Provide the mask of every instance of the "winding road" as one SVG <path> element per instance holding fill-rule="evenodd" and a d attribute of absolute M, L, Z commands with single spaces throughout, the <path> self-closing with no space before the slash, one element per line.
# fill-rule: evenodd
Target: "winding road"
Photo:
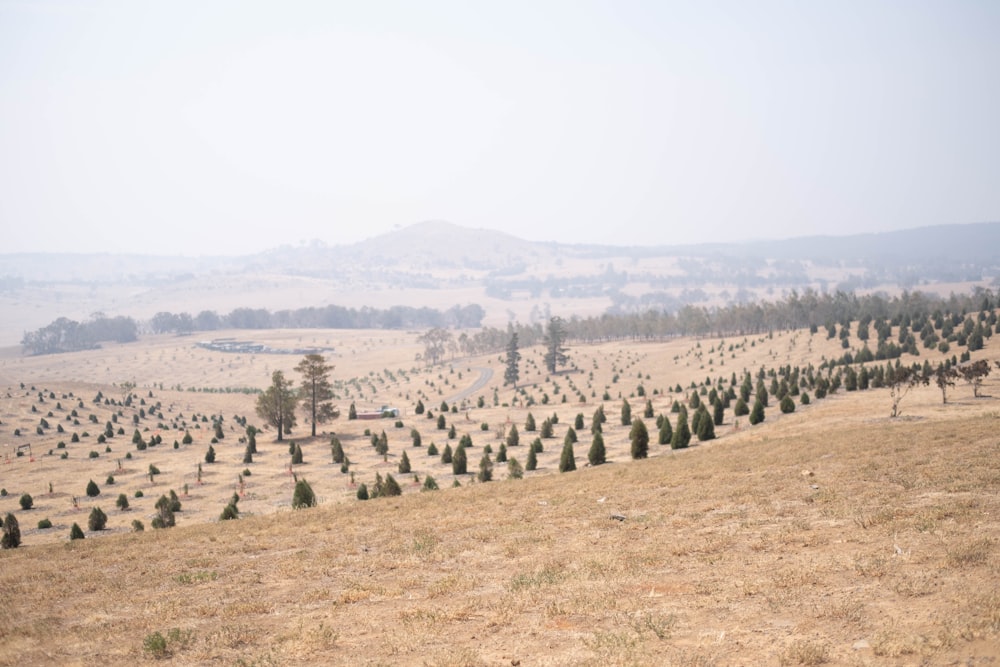
<path fill-rule="evenodd" d="M 474 367 L 471 369 L 479 372 L 479 378 L 471 385 L 466 389 L 445 399 L 447 403 L 451 404 L 459 402 L 467 398 L 471 395 L 479 391 L 488 384 L 493 375 L 493 370 L 488 367 Z"/>

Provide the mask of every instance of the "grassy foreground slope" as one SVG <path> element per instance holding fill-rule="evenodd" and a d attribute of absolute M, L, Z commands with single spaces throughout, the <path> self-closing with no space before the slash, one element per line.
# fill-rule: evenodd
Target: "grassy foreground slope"
<path fill-rule="evenodd" d="M 887 391 L 840 393 L 799 412 L 676 454 L 552 475 L 358 503 L 338 503 L 223 522 L 24 548 L 0 553 L 0 664 L 134 664 L 168 657 L 178 664 L 412 664 L 416 665 L 737 664 L 954 664 L 1000 656 L 1000 522 L 1000 407 L 992 398 L 955 397 L 944 407 L 934 388 L 916 390 L 904 403 L 906 418 L 887 420 Z M 1000 395 L 998 382 L 989 380 L 982 393 Z"/>

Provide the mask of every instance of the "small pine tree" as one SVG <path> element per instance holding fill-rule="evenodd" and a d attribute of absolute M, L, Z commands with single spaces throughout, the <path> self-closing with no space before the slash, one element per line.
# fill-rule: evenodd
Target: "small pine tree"
<path fill-rule="evenodd" d="M 95 497 L 100 495 L 100 489 L 93 480 L 89 480 L 86 489 L 86 495 L 89 497 Z"/>
<path fill-rule="evenodd" d="M 632 427 L 630 431 L 630 444 L 631 442 L 630 452 L 633 459 L 642 459 L 647 458 L 648 454 L 649 436 L 648 431 L 642 419 L 635 419 L 632 423 Z"/>
<path fill-rule="evenodd" d="M 525 427 L 525 432 L 534 432 L 536 429 L 536 424 L 535 419 L 531 413 L 529 412 L 526 418 Z"/>
<path fill-rule="evenodd" d="M 703 404 L 699 411 L 702 415 L 698 422 L 697 436 L 699 441 L 707 441 L 715 438 L 714 425 L 714 421 Z"/>
<path fill-rule="evenodd" d="M 352 402 L 349 407 L 348 418 L 350 420 L 357 420 L 357 413 L 356 406 L 354 402 Z"/>
<path fill-rule="evenodd" d="M 187 445 L 192 443 L 193 442 L 193 438 L 190 433 L 190 432 L 186 430 L 184 436 L 182 440 L 182 444 Z"/>
<path fill-rule="evenodd" d="M 507 451 L 505 443 L 501 443 L 498 450 L 496 458 L 496 463 L 505 463 L 507 460 Z"/>
<path fill-rule="evenodd" d="M 658 444 L 663 445 L 667 445 L 671 442 L 673 431 L 668 415 L 660 415 L 660 420 L 658 435 Z"/>
<path fill-rule="evenodd" d="M 294 450 L 291 457 L 291 463 L 294 465 L 303 463 L 303 453 L 300 445 L 296 443 L 293 443 L 294 447 Z"/>
<path fill-rule="evenodd" d="M 559 471 L 562 473 L 576 470 L 575 457 L 573 446 L 573 443 L 567 440 L 564 445 L 560 458 Z"/>
<path fill-rule="evenodd" d="M 602 434 L 599 432 L 594 434 L 591 446 L 588 452 L 588 462 L 593 466 L 600 465 L 606 463 L 606 450 Z"/>
<path fill-rule="evenodd" d="M 689 427 L 686 413 L 680 410 L 678 413 L 677 425 L 673 433 L 670 444 L 672 449 L 679 449 L 688 447 L 691 437 L 691 432 Z"/>
<path fill-rule="evenodd" d="M 631 425 L 632 421 L 631 414 L 631 407 L 627 399 L 623 399 L 621 410 L 621 422 L 623 426 L 627 426 Z"/>
<path fill-rule="evenodd" d="M 564 444 L 567 443 L 574 444 L 579 441 L 575 430 L 573 427 L 569 427 L 567 431 L 566 435 L 564 439 Z"/>
<path fill-rule="evenodd" d="M 749 421 L 752 426 L 763 422 L 765 418 L 764 406 L 761 400 L 758 398 L 755 402 L 749 417 Z"/>
<path fill-rule="evenodd" d="M 406 452 L 405 449 L 402 453 L 398 466 L 398 472 L 401 474 L 407 474 L 411 472 L 411 465 Z"/>
<path fill-rule="evenodd" d="M 553 428 L 552 421 L 547 418 L 542 423 L 540 431 L 540 438 L 553 438 Z"/>
<path fill-rule="evenodd" d="M 386 477 L 381 489 L 380 495 L 388 497 L 402 495 L 402 489 L 398 483 L 391 474 L 387 473 Z"/>
<path fill-rule="evenodd" d="M 33 505 L 33 499 L 31 495 L 27 493 L 23 493 L 19 500 L 19 503 L 22 509 L 26 511 L 31 509 Z"/>
<path fill-rule="evenodd" d="M 71 528 L 69 540 L 73 540 L 84 539 L 85 536 L 82 530 L 77 523 L 73 523 Z"/>
<path fill-rule="evenodd" d="M 536 470 L 537 466 L 537 461 L 536 450 L 533 445 L 529 450 L 525 466 L 525 470 L 530 471 Z"/>
<path fill-rule="evenodd" d="M 441 461 L 444 464 L 448 464 L 452 463 L 453 459 L 453 454 L 451 449 L 450 444 L 446 443 L 443 452 L 442 450 Z"/>
<path fill-rule="evenodd" d="M 345 456 L 342 445 L 339 439 L 335 434 L 331 438 L 331 454 L 333 463 L 343 463 Z"/>
<path fill-rule="evenodd" d="M 510 429 L 508 432 L 506 440 L 506 444 L 511 447 L 518 446 L 519 442 L 519 434 L 516 425 L 512 424 Z"/>
<path fill-rule="evenodd" d="M 224 508 L 220 516 L 220 521 L 234 520 L 238 519 L 239 512 L 237 507 L 234 503 L 230 502 Z"/>
<path fill-rule="evenodd" d="M 205 462 L 211 464 L 215 462 L 216 454 L 213 446 L 210 445 L 206 453 L 204 458 Z"/>
<path fill-rule="evenodd" d="M 305 479 L 299 479 L 296 483 L 293 493 L 292 502 L 293 509 L 307 508 L 316 506 L 317 500 L 315 495 L 311 487 Z"/>
<path fill-rule="evenodd" d="M 508 475 L 508 479 L 523 479 L 523 469 L 521 465 L 517 460 L 518 459 L 512 457 L 507 461 Z"/>
<path fill-rule="evenodd" d="M 88 518 L 88 529 L 91 531 L 102 531 L 106 526 L 107 520 L 107 516 L 100 508 L 95 506 L 92 510 Z"/>
<path fill-rule="evenodd" d="M 795 410 L 795 403 L 790 395 L 786 395 L 780 400 L 779 407 L 782 413 L 785 414 L 793 413 Z"/>
<path fill-rule="evenodd" d="M 454 452 L 451 463 L 452 463 L 453 475 L 467 474 L 467 457 L 464 445 L 460 443 Z"/>
<path fill-rule="evenodd" d="M 439 489 L 438 485 L 435 479 L 430 475 L 426 475 L 424 481 L 421 491 L 434 491 Z"/>
<path fill-rule="evenodd" d="M 129 504 L 127 496 L 125 493 L 120 493 L 116 501 L 116 505 L 120 510 L 124 511 L 129 509 Z"/>
<path fill-rule="evenodd" d="M 747 415 L 750 411 L 744 399 L 741 396 L 734 405 L 734 416 L 738 417 Z"/>
<path fill-rule="evenodd" d="M 492 481 L 493 469 L 493 463 L 488 452 L 484 451 L 484 452 L 479 464 L 479 470 L 477 476 L 477 481 L 482 482 L 487 482 Z"/>
<path fill-rule="evenodd" d="M 431 442 L 427 449 L 428 456 L 437 456 L 439 453 L 437 449 L 435 443 Z"/>
<path fill-rule="evenodd" d="M 410 435 L 412 439 L 412 447 L 422 447 L 422 441 L 421 436 L 418 430 L 412 427 Z"/>
<path fill-rule="evenodd" d="M 358 488 L 356 494 L 357 499 L 364 501 L 369 499 L 369 492 L 366 483 L 361 483 Z"/>
<path fill-rule="evenodd" d="M 243 460 L 243 464 L 249 464 L 253 462 L 253 452 L 251 446 L 248 444 L 245 449 Z"/>
<path fill-rule="evenodd" d="M 18 521 L 12 513 L 7 513 L 2 523 L 2 535 L 0 535 L 0 548 L 5 549 L 11 549 L 18 548 L 21 543 L 21 534 Z"/>

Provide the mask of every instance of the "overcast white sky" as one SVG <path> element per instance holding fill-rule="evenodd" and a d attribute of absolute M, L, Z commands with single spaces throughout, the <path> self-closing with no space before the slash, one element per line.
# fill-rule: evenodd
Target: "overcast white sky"
<path fill-rule="evenodd" d="M 332 244 L 352 242 L 426 219 L 501 230 L 532 240 L 634 244 L 666 244 L 887 230 L 926 225 L 1000 220 L 1000 2 L 915 1 L 746 2 L 590 1 L 287 1 L 0 0 L 0 252 L 59 251 L 237 254 L 316 239 Z"/>

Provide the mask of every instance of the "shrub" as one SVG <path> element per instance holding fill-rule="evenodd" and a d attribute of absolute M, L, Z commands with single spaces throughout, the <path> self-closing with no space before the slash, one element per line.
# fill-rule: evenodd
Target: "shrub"
<path fill-rule="evenodd" d="M 131 525 L 133 532 L 144 532 L 144 525 L 142 521 L 138 519 L 132 521 Z"/>
<path fill-rule="evenodd" d="M 206 453 L 204 458 L 205 462 L 211 464 L 215 462 L 216 455 L 214 448 L 211 444 Z"/>
<path fill-rule="evenodd" d="M 432 476 L 428 474 L 425 478 L 421 491 L 431 491 L 438 490 L 439 487 L 435 480 Z"/>
<path fill-rule="evenodd" d="M 24 493 L 20 498 L 19 501 L 21 508 L 26 511 L 31 509 L 33 505 L 33 498 L 28 493 Z"/>
<path fill-rule="evenodd" d="M 442 450 L 441 461 L 444 464 L 448 464 L 452 463 L 453 458 L 453 454 L 450 446 L 447 442 L 443 451 Z"/>
<path fill-rule="evenodd" d="M 292 506 L 295 509 L 313 507 L 317 505 L 317 499 L 311 487 L 305 479 L 299 479 L 296 483 L 293 493 Z"/>
<path fill-rule="evenodd" d="M 119 509 L 124 511 L 129 509 L 129 504 L 128 499 L 125 493 L 120 493 L 116 501 L 116 505 Z"/>
<path fill-rule="evenodd" d="M 536 448 L 530 446 L 526 462 L 525 470 L 530 471 L 534 471 L 537 467 L 537 463 Z"/>
<path fill-rule="evenodd" d="M 144 495 L 143 490 L 139 489 L 135 491 L 134 497 L 139 498 L 143 497 Z"/>
<path fill-rule="evenodd" d="M 793 413 L 795 410 L 795 403 L 791 396 L 787 395 L 781 399 L 779 406 L 782 413 L 785 414 Z"/>
<path fill-rule="evenodd" d="M 181 443 L 187 445 L 192 443 L 193 439 L 189 431 L 186 430 L 184 436 Z"/>
<path fill-rule="evenodd" d="M 479 464 L 479 471 L 477 475 L 477 480 L 480 482 L 488 482 L 492 480 L 493 468 L 493 463 L 488 452 L 484 451 L 484 452 Z"/>
<path fill-rule="evenodd" d="M 411 472 L 411 465 L 406 452 L 404 449 L 398 465 L 398 472 L 401 474 L 407 474 Z"/>
<path fill-rule="evenodd" d="M 358 500 L 369 500 L 369 493 L 366 484 L 361 483 L 357 489 L 356 496 Z"/>
<path fill-rule="evenodd" d="M 688 447 L 691 439 L 691 433 L 688 425 L 687 414 L 683 411 L 678 411 L 677 425 L 673 433 L 670 444 L 672 449 L 679 449 Z"/>
<path fill-rule="evenodd" d="M 89 497 L 97 497 L 100 493 L 100 489 L 93 480 L 89 480 L 86 489 L 86 495 Z"/>
<path fill-rule="evenodd" d="M 751 425 L 759 424 L 765 420 L 764 406 L 761 400 L 758 398 L 755 402 L 749 417 L 749 421 Z"/>
<path fill-rule="evenodd" d="M 517 460 L 518 459 L 512 457 L 507 461 L 508 475 L 508 479 L 522 479 L 524 470 L 521 465 Z"/>
<path fill-rule="evenodd" d="M 19 547 L 21 543 L 21 535 L 18 522 L 15 516 L 11 513 L 7 513 L 2 523 L 2 535 L 0 535 L 0 548 L 5 549 L 11 549 Z"/>
<path fill-rule="evenodd" d="M 519 442 L 519 434 L 516 425 L 512 424 L 510 429 L 508 432 L 506 440 L 506 444 L 511 447 L 518 446 Z"/>
<path fill-rule="evenodd" d="M 220 521 L 233 520 L 238 519 L 239 514 L 238 509 L 234 503 L 230 502 L 224 508 L 220 516 Z"/>
<path fill-rule="evenodd" d="M 88 518 L 88 529 L 91 531 L 97 531 L 104 530 L 107 522 L 107 516 L 100 508 L 95 506 L 92 510 Z"/>
<path fill-rule="evenodd" d="M 46 518 L 39 521 L 37 525 L 38 529 L 42 530 L 52 528 L 52 523 L 50 519 Z"/>
<path fill-rule="evenodd" d="M 439 453 L 437 449 L 435 443 L 431 442 L 427 449 L 428 456 L 437 456 Z"/>
<path fill-rule="evenodd" d="M 115 479 L 113 475 L 109 475 L 106 479 L 106 485 L 114 485 L 115 481 Z"/>
<path fill-rule="evenodd" d="M 157 512 L 157 516 L 152 520 L 151 524 L 154 529 L 163 529 L 172 527 L 177 523 L 172 509 L 173 503 L 166 495 L 162 495 L 155 505 Z"/>
<path fill-rule="evenodd" d="M 303 453 L 300 445 L 296 443 L 292 443 L 294 452 L 292 452 L 291 461 L 293 465 L 303 463 Z"/>
<path fill-rule="evenodd" d="M 82 530 L 77 523 L 73 523 L 71 528 L 69 540 L 73 540 L 84 539 L 85 536 Z"/>

